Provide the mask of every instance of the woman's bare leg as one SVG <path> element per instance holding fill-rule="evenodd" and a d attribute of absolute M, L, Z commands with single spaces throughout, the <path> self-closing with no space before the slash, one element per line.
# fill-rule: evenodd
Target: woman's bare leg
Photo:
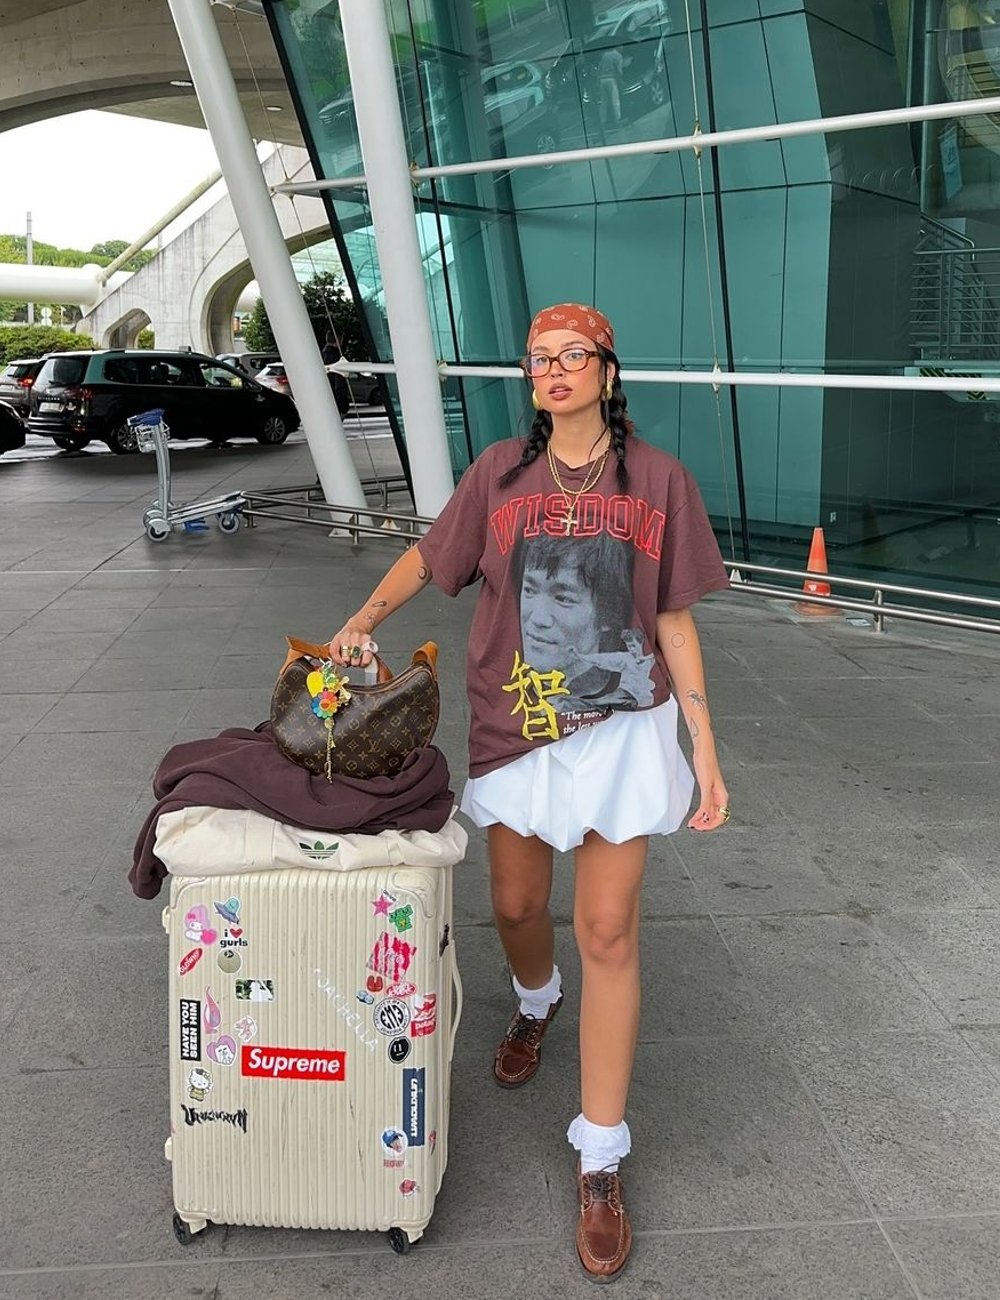
<path fill-rule="evenodd" d="M 531 989 L 544 987 L 552 975 L 554 960 L 554 930 L 548 907 L 552 882 L 552 848 L 534 836 L 525 837 L 499 823 L 488 827 L 491 893 L 495 925 L 512 971 L 522 986 Z"/>
<path fill-rule="evenodd" d="M 583 1114 L 593 1125 L 614 1126 L 623 1120 L 633 1065 L 640 1010 L 639 937 L 640 895 L 647 850 L 647 837 L 640 837 L 615 846 L 594 832 L 589 832 L 576 853 L 574 928 L 582 965 L 580 1024 L 581 1096 Z"/>

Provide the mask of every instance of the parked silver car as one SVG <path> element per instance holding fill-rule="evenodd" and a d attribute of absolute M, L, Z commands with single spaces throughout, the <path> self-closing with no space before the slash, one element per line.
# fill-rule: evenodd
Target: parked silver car
<path fill-rule="evenodd" d="M 42 358 L 11 360 L 0 371 L 0 399 L 9 405 L 21 416 L 26 417 L 30 410 L 31 390 L 35 379 L 43 363 Z"/>

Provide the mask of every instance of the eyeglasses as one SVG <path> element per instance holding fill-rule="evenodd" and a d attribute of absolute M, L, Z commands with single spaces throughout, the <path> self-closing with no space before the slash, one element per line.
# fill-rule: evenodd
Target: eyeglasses
<path fill-rule="evenodd" d="M 589 363 L 590 358 L 600 356 L 599 352 L 575 346 L 563 349 L 554 357 L 544 353 L 531 353 L 523 360 L 523 366 L 527 375 L 533 378 L 542 377 L 548 374 L 553 361 L 558 360 L 561 368 L 567 372 L 577 372 L 585 369 Z"/>

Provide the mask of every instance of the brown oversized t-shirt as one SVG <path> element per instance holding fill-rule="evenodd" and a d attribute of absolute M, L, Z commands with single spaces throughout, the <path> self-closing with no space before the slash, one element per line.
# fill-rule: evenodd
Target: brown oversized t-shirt
<path fill-rule="evenodd" d="M 471 710 L 470 775 L 479 777 L 542 745 L 608 718 L 612 711 L 649 709 L 665 702 L 671 694 L 666 666 L 656 642 L 656 614 L 689 606 L 708 592 L 728 587 L 728 577 L 695 481 L 679 460 L 632 436 L 627 445 L 628 491 L 618 491 L 615 456 L 609 456 L 598 480 L 576 503 L 574 527 L 567 533 L 568 501 L 555 483 L 545 455 L 540 456 L 505 489 L 497 480 L 520 460 L 522 442 L 514 438 L 491 446 L 469 467 L 443 511 L 417 546 L 437 585 L 450 596 L 482 577 L 468 643 L 467 687 Z M 556 459 L 558 475 L 570 493 L 584 485 L 592 464 L 572 469 Z"/>

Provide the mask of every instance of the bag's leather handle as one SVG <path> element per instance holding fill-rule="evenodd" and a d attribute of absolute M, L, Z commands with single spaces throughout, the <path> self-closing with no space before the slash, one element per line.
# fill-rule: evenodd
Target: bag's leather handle
<path fill-rule="evenodd" d="M 325 660 L 329 659 L 329 644 L 320 644 L 310 643 L 298 638 L 287 636 L 288 652 L 279 674 L 279 679 L 291 664 L 304 657 Z M 412 664 L 424 663 L 430 670 L 436 680 L 436 665 L 438 648 L 435 642 L 427 642 L 416 650 L 412 657 Z M 393 673 L 379 655 L 375 653 L 373 657 L 378 666 L 378 683 L 383 684 L 393 681 Z"/>
<path fill-rule="evenodd" d="M 436 680 L 437 674 L 436 666 L 438 653 L 438 645 L 433 642 L 427 642 L 416 650 L 412 657 L 412 664 L 423 663 L 430 669 L 432 675 Z"/>

